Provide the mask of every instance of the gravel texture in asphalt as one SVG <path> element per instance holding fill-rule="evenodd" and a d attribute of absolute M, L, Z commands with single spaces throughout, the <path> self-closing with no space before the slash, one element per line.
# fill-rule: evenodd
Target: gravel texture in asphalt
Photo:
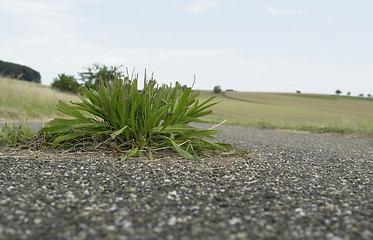
<path fill-rule="evenodd" d="M 0 239 L 204 239 L 325 239 L 329 240 L 352 239 L 373 239 L 373 138 L 274 130 L 261 130 L 243 127 L 219 126 L 224 132 L 217 135 L 217 140 L 227 142 L 252 151 L 246 156 L 224 155 L 193 161 L 178 158 L 175 154 L 160 154 L 156 160 L 137 158 L 119 161 L 109 153 L 97 152 L 61 152 L 0 148 Z"/>

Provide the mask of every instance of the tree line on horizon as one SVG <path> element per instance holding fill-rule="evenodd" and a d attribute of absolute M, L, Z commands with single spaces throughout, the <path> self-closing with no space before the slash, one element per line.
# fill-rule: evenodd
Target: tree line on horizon
<path fill-rule="evenodd" d="M 79 94 L 81 86 L 95 89 L 101 80 L 110 79 L 117 77 L 124 77 L 125 74 L 119 70 L 121 66 L 108 66 L 101 64 L 96 63 L 89 67 L 85 69 L 85 71 L 78 73 L 79 77 L 79 81 L 75 76 L 63 73 L 59 74 L 57 78 L 54 79 L 51 85 L 52 88 L 62 92 L 67 92 L 75 94 Z M 22 80 L 41 84 L 41 76 L 39 72 L 29 67 L 22 65 L 4 61 L 0 60 L 0 77 L 5 77 L 13 79 Z M 212 91 L 216 94 L 223 92 L 221 86 L 215 86 Z M 342 94 L 342 91 L 338 89 L 335 92 L 336 96 Z M 366 97 L 368 98 L 372 98 L 373 96 L 372 94 L 367 94 Z M 357 96 L 360 97 L 365 97 L 362 93 Z M 296 93 L 301 95 L 301 91 L 297 90 Z M 351 96 L 351 92 L 347 92 L 347 96 Z M 230 89 L 225 90 L 228 91 L 235 91 Z M 186 85 L 183 85 L 182 88 L 186 88 Z"/>
<path fill-rule="evenodd" d="M 8 78 L 22 80 L 30 82 L 41 83 L 41 76 L 39 72 L 29 67 L 15 63 L 7 62 L 0 60 L 0 77 L 6 77 Z"/>
<path fill-rule="evenodd" d="M 82 87 L 90 89 L 97 89 L 101 82 L 106 82 L 112 80 L 116 78 L 125 78 L 126 74 L 119 69 L 123 66 L 108 66 L 101 64 L 96 63 L 86 69 L 82 72 L 77 73 L 79 77 L 78 80 L 75 76 L 63 73 L 59 74 L 57 78 L 54 79 L 51 85 L 52 88 L 62 92 L 67 92 L 76 94 L 80 93 Z M 181 86 L 182 90 L 183 89 L 187 88 L 186 84 Z"/>
<path fill-rule="evenodd" d="M 338 97 L 341 93 L 342 95 L 342 91 L 338 89 L 338 90 L 335 91 L 336 95 L 338 95 Z M 369 98 L 373 97 L 371 94 L 369 94 L 365 95 Z M 364 97 L 364 94 L 362 93 L 357 96 L 359 97 Z M 347 96 L 351 96 L 351 92 L 347 92 Z"/>
<path fill-rule="evenodd" d="M 80 92 L 81 87 L 84 87 L 92 89 L 96 89 L 100 82 L 100 81 L 104 81 L 107 79 L 113 79 L 117 77 L 124 77 L 124 73 L 119 70 L 120 66 L 112 66 L 108 67 L 108 66 L 96 63 L 91 67 L 86 68 L 85 71 L 78 73 L 79 79 L 72 75 L 66 74 L 64 73 L 58 74 L 58 77 L 54 79 L 51 85 L 52 88 L 58 90 L 62 92 L 67 92 L 76 94 Z"/>

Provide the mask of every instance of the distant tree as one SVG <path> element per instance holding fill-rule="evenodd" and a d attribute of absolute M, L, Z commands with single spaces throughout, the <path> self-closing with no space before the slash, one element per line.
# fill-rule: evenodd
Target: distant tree
<path fill-rule="evenodd" d="M 213 90 L 214 93 L 220 93 L 222 90 L 220 86 L 215 86 Z"/>
<path fill-rule="evenodd" d="M 77 81 L 74 76 L 72 76 L 64 74 L 59 74 L 57 78 L 56 77 L 51 85 L 52 88 L 58 90 L 62 92 L 68 92 L 77 94 L 78 93 L 80 88 L 80 84 Z"/>
<path fill-rule="evenodd" d="M 40 73 L 29 67 L 22 65 L 9 62 L 5 62 L 0 60 L 0 76 L 5 77 L 22 80 L 28 81 L 30 82 L 41 83 L 41 77 Z"/>
<path fill-rule="evenodd" d="M 299 90 L 296 91 L 297 94 L 301 94 L 301 91 Z"/>
<path fill-rule="evenodd" d="M 187 85 L 182 85 L 181 87 L 184 91 L 187 87 Z"/>
<path fill-rule="evenodd" d="M 335 94 L 336 93 L 338 95 L 342 93 L 342 91 L 340 90 L 336 90 Z"/>
<path fill-rule="evenodd" d="M 79 73 L 80 79 L 83 83 L 84 87 L 96 89 L 96 86 L 101 82 L 99 81 L 108 82 L 118 77 L 123 77 L 124 75 L 123 73 L 119 71 L 120 66 L 110 66 L 110 67 L 100 64 L 93 64 L 93 66 L 86 69 L 86 71 L 82 72 Z"/>
<path fill-rule="evenodd" d="M 352 94 L 349 92 L 346 94 L 349 96 Z"/>
<path fill-rule="evenodd" d="M 371 94 L 367 94 L 367 97 L 370 98 L 372 97 Z"/>
<path fill-rule="evenodd" d="M 360 93 L 362 94 L 357 95 L 360 97 L 364 97 L 364 94 Z"/>
<path fill-rule="evenodd" d="M 233 89 L 226 89 L 226 92 L 232 91 L 236 91 Z"/>

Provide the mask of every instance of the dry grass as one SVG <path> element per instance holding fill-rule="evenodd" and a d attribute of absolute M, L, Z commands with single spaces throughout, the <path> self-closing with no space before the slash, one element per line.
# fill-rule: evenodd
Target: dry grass
<path fill-rule="evenodd" d="M 341 97 L 325 95 L 289 94 L 276 93 L 228 92 L 218 96 L 217 100 L 222 102 L 213 107 L 213 113 L 209 118 L 210 121 L 217 122 L 226 119 L 228 123 L 233 124 L 246 125 L 267 128 L 276 128 L 313 131 L 352 133 L 373 133 L 373 102 L 368 99 L 349 97 Z M 202 99 L 213 94 L 209 92 L 202 92 Z"/>
<path fill-rule="evenodd" d="M 56 106 L 59 99 L 67 101 L 74 100 L 72 101 L 78 100 L 77 96 L 60 92 L 53 90 L 48 86 L 17 80 L 4 78 L 0 78 L 0 122 L 12 122 L 16 121 L 20 122 L 31 121 L 46 121 L 51 119 L 58 115 Z"/>

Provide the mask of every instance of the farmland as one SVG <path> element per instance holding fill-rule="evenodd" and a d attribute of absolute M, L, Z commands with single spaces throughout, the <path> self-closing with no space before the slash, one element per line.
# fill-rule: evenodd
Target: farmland
<path fill-rule="evenodd" d="M 373 133 L 373 99 L 330 95 L 310 94 L 242 92 L 229 91 L 216 95 L 216 100 L 220 103 L 212 107 L 213 113 L 204 119 L 217 123 L 226 120 L 226 124 L 250 126 L 262 128 L 273 128 L 297 130 L 324 132 L 353 133 Z M 78 101 L 77 96 L 55 91 L 47 86 L 21 81 L 0 78 L 0 122 L 47 121 L 59 115 L 56 108 L 58 99 L 66 101 Z M 204 100 L 214 95 L 211 91 L 201 91 L 199 99 Z"/>
<path fill-rule="evenodd" d="M 221 102 L 213 107 L 213 114 L 207 119 L 216 123 L 225 120 L 230 124 L 253 126 L 263 128 L 274 128 L 298 130 L 328 132 L 351 133 L 373 133 L 373 99 L 329 95 L 307 94 L 273 93 L 245 92 L 232 92 L 218 94 L 216 100 Z M 212 95 L 212 92 L 201 92 L 201 98 L 206 98 Z"/>

